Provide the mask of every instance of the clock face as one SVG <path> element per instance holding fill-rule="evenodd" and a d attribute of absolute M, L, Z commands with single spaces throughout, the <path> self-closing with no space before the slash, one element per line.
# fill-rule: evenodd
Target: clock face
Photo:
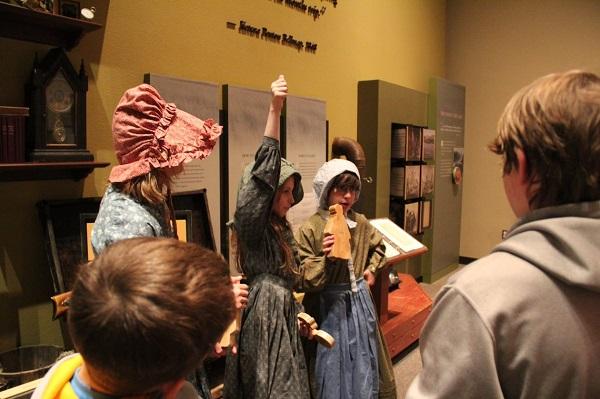
<path fill-rule="evenodd" d="M 46 88 L 46 99 L 48 107 L 50 110 L 56 113 L 61 113 L 69 111 L 73 105 L 73 99 L 74 95 L 73 90 L 65 78 L 61 70 L 52 80 Z"/>
<path fill-rule="evenodd" d="M 50 81 L 45 90 L 46 100 L 46 115 L 47 143 L 50 145 L 71 145 L 75 144 L 75 140 L 73 128 L 74 126 L 74 100 L 75 94 L 73 89 L 66 79 L 61 68 Z"/>

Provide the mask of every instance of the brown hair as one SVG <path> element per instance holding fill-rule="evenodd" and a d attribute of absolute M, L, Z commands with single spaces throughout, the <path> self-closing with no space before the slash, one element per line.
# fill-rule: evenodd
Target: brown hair
<path fill-rule="evenodd" d="M 134 394 L 147 392 L 164 384 L 183 378 L 196 367 L 209 352 L 234 317 L 235 306 L 227 264 L 220 255 L 197 245 L 168 238 L 144 238 L 122 240 L 110 246 L 91 263 L 82 267 L 73 288 L 68 317 L 69 330 L 77 349 L 90 366 L 103 373 L 113 386 L 114 394 Z"/>
<path fill-rule="evenodd" d="M 489 146 L 490 150 L 504 157 L 503 172 L 506 174 L 518 167 L 516 149 L 524 151 L 527 162 L 527 176 L 534 188 L 529 201 L 532 209 L 562 204 L 598 200 L 600 196 L 600 77 L 594 74 L 576 70 L 544 76 L 518 91 L 508 103 L 498 123 L 498 135 Z"/>
<path fill-rule="evenodd" d="M 138 176 L 121 183 L 111 183 L 122 192 L 132 197 L 140 202 L 152 205 L 161 205 L 167 203 L 168 198 L 167 193 L 170 189 L 172 183 L 170 178 L 161 168 L 155 168 L 146 174 Z"/>
<path fill-rule="evenodd" d="M 293 239 L 293 234 L 289 222 L 284 218 L 282 219 L 271 212 L 268 228 L 272 229 L 283 256 L 283 263 L 281 267 L 284 275 L 289 276 L 300 276 L 300 271 L 294 254 L 294 250 L 290 245 L 288 240 Z M 238 272 L 245 274 L 243 258 L 245 253 L 244 249 L 235 227 L 232 227 L 231 232 L 230 242 L 235 265 Z"/>
<path fill-rule="evenodd" d="M 332 190 L 337 189 L 344 191 L 360 192 L 361 184 L 359 179 L 354 173 L 350 172 L 343 172 L 333 178 L 327 195 L 328 197 Z"/>

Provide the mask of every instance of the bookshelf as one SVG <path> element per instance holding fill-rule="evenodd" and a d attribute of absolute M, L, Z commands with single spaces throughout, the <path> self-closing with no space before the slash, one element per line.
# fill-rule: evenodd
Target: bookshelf
<path fill-rule="evenodd" d="M 103 168 L 109 165 L 109 163 L 101 162 L 29 162 L 23 163 L 0 163 L 0 182 L 15 181 L 49 180 L 60 179 L 80 180 L 86 177 L 96 168 Z"/>
<path fill-rule="evenodd" d="M 38 11 L 11 4 L 0 2 L 0 36 L 8 38 L 62 47 L 69 50 L 76 46 L 84 34 L 102 28 L 101 24 L 85 20 L 67 17 L 61 15 Z"/>

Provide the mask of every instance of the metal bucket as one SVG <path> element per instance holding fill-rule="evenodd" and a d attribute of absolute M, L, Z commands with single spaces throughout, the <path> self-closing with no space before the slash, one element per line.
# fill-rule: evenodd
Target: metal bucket
<path fill-rule="evenodd" d="M 43 377 L 46 372 L 54 363 L 63 350 L 62 348 L 56 346 L 46 345 L 37 345 L 33 346 L 24 346 L 0 353 L 0 381 L 5 380 L 7 385 L 1 389 L 6 389 L 15 386 Z"/>

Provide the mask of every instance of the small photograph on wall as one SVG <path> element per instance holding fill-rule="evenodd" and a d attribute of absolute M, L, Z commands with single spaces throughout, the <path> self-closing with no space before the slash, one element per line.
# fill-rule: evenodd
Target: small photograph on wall
<path fill-rule="evenodd" d="M 405 159 L 406 153 L 406 138 L 407 130 L 406 126 L 393 125 L 392 126 L 391 153 L 391 158 L 396 159 Z"/>
<path fill-rule="evenodd" d="M 405 168 L 405 185 L 404 189 L 405 199 L 412 199 L 420 197 L 420 173 L 421 165 L 407 165 Z"/>
<path fill-rule="evenodd" d="M 392 166 L 390 172 L 390 195 L 396 197 L 404 197 L 405 179 L 405 168 L 401 166 Z"/>
<path fill-rule="evenodd" d="M 426 161 L 430 161 L 435 159 L 435 130 L 429 129 L 422 129 L 422 160 Z"/>
<path fill-rule="evenodd" d="M 432 206 L 432 200 L 425 200 L 420 203 L 420 227 L 419 229 L 421 233 L 426 229 L 431 228 Z"/>
<path fill-rule="evenodd" d="M 435 165 L 421 165 L 421 196 L 428 196 L 432 194 L 434 190 L 434 183 Z"/>
<path fill-rule="evenodd" d="M 421 134 L 422 130 L 420 127 L 412 126 L 407 126 L 407 133 L 406 156 L 406 161 L 421 161 Z"/>
<path fill-rule="evenodd" d="M 404 220 L 403 227 L 406 232 L 412 235 L 416 235 L 419 234 L 419 206 L 420 202 L 416 202 L 410 203 L 405 204 L 404 213 Z"/>

